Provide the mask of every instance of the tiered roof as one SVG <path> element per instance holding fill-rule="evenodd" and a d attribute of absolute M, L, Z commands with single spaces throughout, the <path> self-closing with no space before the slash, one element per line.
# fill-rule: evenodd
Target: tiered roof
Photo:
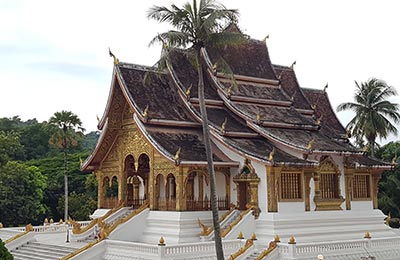
<path fill-rule="evenodd" d="M 348 164 L 363 167 L 386 167 L 384 163 L 366 157 L 349 143 L 345 130 L 335 115 L 325 91 L 301 88 L 292 67 L 273 65 L 270 60 L 266 43 L 248 38 L 244 43 L 237 46 L 202 50 L 202 57 L 206 63 L 204 76 L 206 105 L 211 133 L 214 140 L 242 155 L 272 165 L 310 166 L 318 163 L 308 158 L 309 153 L 332 154 L 345 154 L 349 157 Z M 127 103 L 134 112 L 134 118 L 140 130 L 159 152 L 169 160 L 174 161 L 174 154 L 180 149 L 180 163 L 206 163 L 201 126 L 201 118 L 198 102 L 197 83 L 198 79 L 197 72 L 189 60 L 190 55 L 184 50 L 175 49 L 169 53 L 168 70 L 162 73 L 153 68 L 124 63 L 116 64 L 114 72 L 115 76 L 106 111 L 99 125 L 102 129 L 112 115 L 113 103 L 113 95 L 121 91 Z M 94 169 L 105 155 L 100 152 L 101 141 L 82 168 L 87 170 Z M 233 71 L 236 84 L 226 75 L 215 70 L 215 64 L 222 58 L 229 64 Z M 236 165 L 239 162 L 231 162 L 216 145 L 213 146 L 215 164 Z"/>

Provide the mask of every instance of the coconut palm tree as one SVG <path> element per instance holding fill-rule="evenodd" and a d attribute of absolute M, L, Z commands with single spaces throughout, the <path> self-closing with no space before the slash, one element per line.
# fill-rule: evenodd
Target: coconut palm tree
<path fill-rule="evenodd" d="M 397 130 L 390 120 L 397 124 L 400 120 L 399 105 L 391 102 L 387 100 L 389 97 L 397 95 L 396 91 L 393 87 L 388 85 L 385 81 L 374 78 L 360 84 L 356 82 L 356 89 L 354 99 L 355 103 L 349 102 L 340 104 L 337 108 L 337 111 L 351 110 L 356 113 L 346 127 L 347 129 L 351 129 L 351 134 L 356 137 L 359 141 L 365 138 L 368 144 L 368 147 L 373 158 L 375 154 L 375 142 L 377 137 L 382 138 L 386 138 L 391 133 L 397 135 Z"/>
<path fill-rule="evenodd" d="M 164 50 L 170 48 L 185 48 L 194 58 L 194 63 L 198 73 L 198 83 L 199 103 L 202 121 L 202 125 L 206 155 L 210 177 L 210 182 L 211 204 L 213 220 L 215 243 L 217 255 L 217 259 L 224 259 L 218 215 L 215 174 L 213 165 L 211 145 L 208 121 L 206 110 L 204 94 L 204 85 L 203 70 L 204 62 L 201 56 L 201 52 L 203 48 L 236 44 L 240 43 L 243 39 L 243 35 L 226 31 L 224 29 L 228 24 L 236 22 L 238 17 L 238 11 L 233 9 L 228 9 L 216 1 L 212 0 L 200 0 L 199 3 L 195 0 L 191 3 L 187 2 L 180 8 L 175 5 L 171 5 L 171 8 L 154 6 L 148 10 L 148 18 L 153 19 L 159 22 L 166 22 L 171 24 L 175 30 L 170 30 L 155 37 L 150 44 L 157 42 L 163 43 Z"/>
<path fill-rule="evenodd" d="M 54 132 L 49 141 L 53 145 L 57 147 L 62 148 L 64 156 L 64 187 L 65 195 L 64 216 L 64 220 L 67 221 L 68 219 L 68 187 L 67 164 L 67 149 L 74 146 L 77 146 L 79 136 L 82 135 L 85 130 L 82 126 L 82 123 L 78 116 L 71 112 L 62 110 L 64 111 L 59 112 L 55 112 L 53 116 L 49 120 L 49 124 L 56 126 L 58 130 Z M 68 232 L 67 234 L 67 242 L 69 242 Z"/>

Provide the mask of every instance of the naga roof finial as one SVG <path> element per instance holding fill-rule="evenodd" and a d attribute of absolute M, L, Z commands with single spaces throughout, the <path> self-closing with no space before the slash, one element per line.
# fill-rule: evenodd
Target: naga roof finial
<path fill-rule="evenodd" d="M 290 69 L 292 69 L 293 71 L 295 64 L 296 66 L 296 61 L 294 61 L 290 67 Z"/>
<path fill-rule="evenodd" d="M 192 87 L 192 84 L 190 84 L 189 88 L 186 89 L 185 94 L 187 99 L 190 99 L 190 95 Z"/>
<path fill-rule="evenodd" d="M 225 119 L 222 124 L 221 127 L 221 129 L 222 133 L 225 133 L 225 127 L 227 123 L 227 117 L 225 117 Z"/>
<path fill-rule="evenodd" d="M 272 150 L 269 154 L 269 160 L 272 161 L 274 160 L 275 148 L 274 146 Z"/>
<path fill-rule="evenodd" d="M 269 39 L 269 33 L 268 35 L 264 37 L 262 41 L 266 43 L 264 44 L 267 44 L 267 40 Z"/>
<path fill-rule="evenodd" d="M 314 139 L 311 139 L 306 148 L 309 150 L 312 150 L 314 146 Z"/>
<path fill-rule="evenodd" d="M 327 82 L 323 90 L 325 93 L 327 88 L 328 88 L 328 84 Z"/>
<path fill-rule="evenodd" d="M 181 146 L 180 148 L 179 146 L 178 150 L 177 150 L 175 155 L 174 158 L 176 165 L 179 165 L 180 161 Z"/>
<path fill-rule="evenodd" d="M 108 50 L 109 48 L 109 53 L 110 57 L 114 58 L 113 59 L 114 65 L 117 65 L 119 63 L 119 59 L 117 58 L 116 57 L 111 51 L 109 47 Z"/>
<path fill-rule="evenodd" d="M 146 118 L 147 116 L 148 118 L 148 113 L 149 105 L 146 105 L 146 106 L 143 112 L 142 111 L 142 116 Z"/>

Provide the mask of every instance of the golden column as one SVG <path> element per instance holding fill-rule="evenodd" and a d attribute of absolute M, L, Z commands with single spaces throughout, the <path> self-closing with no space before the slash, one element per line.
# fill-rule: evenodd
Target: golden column
<path fill-rule="evenodd" d="M 304 187 L 305 207 L 305 211 L 310 211 L 310 194 L 311 190 L 310 183 L 313 173 L 314 170 L 312 169 L 305 169 L 304 174 Z"/>
<path fill-rule="evenodd" d="M 351 202 L 353 194 L 353 183 L 354 173 L 354 169 L 345 168 L 344 170 L 345 180 L 345 193 L 346 199 L 345 197 L 346 206 L 346 210 L 351 210 Z"/>

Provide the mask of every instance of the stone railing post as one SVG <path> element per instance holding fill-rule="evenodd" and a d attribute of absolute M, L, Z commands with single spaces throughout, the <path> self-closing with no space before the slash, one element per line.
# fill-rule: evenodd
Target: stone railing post
<path fill-rule="evenodd" d="M 165 241 L 163 237 L 161 237 L 159 241 L 158 248 L 158 259 L 164 259 L 165 253 Z"/>
<path fill-rule="evenodd" d="M 364 237 L 364 238 L 367 242 L 366 244 L 366 248 L 369 249 L 371 248 L 371 238 L 372 238 L 370 233 L 369 232 L 365 232 Z"/>
<path fill-rule="evenodd" d="M 289 246 L 288 250 L 289 252 L 289 258 L 291 259 L 295 259 L 297 255 L 296 248 L 296 242 L 294 237 L 292 236 L 291 236 L 288 242 Z"/>

